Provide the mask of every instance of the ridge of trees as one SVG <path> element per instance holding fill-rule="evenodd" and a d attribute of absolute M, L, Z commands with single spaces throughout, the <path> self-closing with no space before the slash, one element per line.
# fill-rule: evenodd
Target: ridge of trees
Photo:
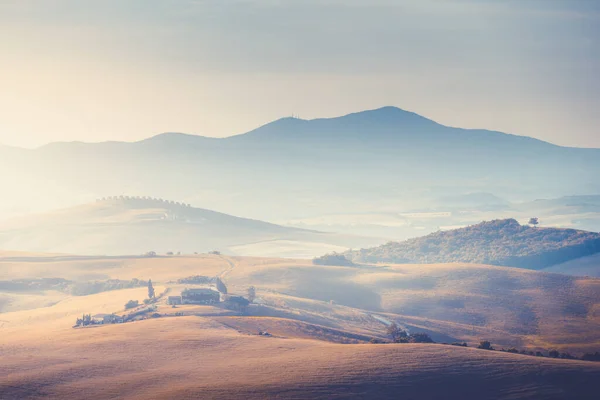
<path fill-rule="evenodd" d="M 167 200 L 160 198 L 154 198 L 147 196 L 130 196 L 120 195 L 118 196 L 110 196 L 97 199 L 96 202 L 117 201 L 127 202 L 136 201 L 143 201 L 149 203 L 153 203 L 165 205 L 180 206 L 178 207 L 192 208 L 191 204 L 181 202 L 177 202 L 172 200 Z"/>

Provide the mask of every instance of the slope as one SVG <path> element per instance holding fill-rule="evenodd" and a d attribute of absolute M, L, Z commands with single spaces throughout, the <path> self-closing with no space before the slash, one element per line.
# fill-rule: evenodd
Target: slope
<path fill-rule="evenodd" d="M 244 294 L 249 286 L 256 286 L 260 304 L 268 308 L 257 311 L 258 315 L 292 319 L 329 328 L 375 337 L 385 336 L 385 324 L 382 320 L 395 321 L 412 330 L 429 332 L 438 342 L 465 341 L 473 345 L 486 338 L 497 346 L 547 350 L 554 348 L 579 355 L 600 350 L 600 280 L 512 268 L 468 264 L 402 265 L 363 267 L 318 266 L 307 260 L 299 260 L 204 255 L 157 258 L 106 258 L 67 261 L 0 261 L 0 280 L 27 279 L 46 277 L 60 277 L 78 282 L 112 279 L 151 279 L 157 285 L 174 288 L 178 279 L 196 275 L 222 277 L 231 293 Z M 144 299 L 144 288 L 129 289 L 71 299 L 76 304 L 86 298 L 99 306 L 107 301 L 109 293 L 113 293 L 140 300 Z M 53 317 L 68 315 L 68 327 L 82 310 L 78 308 L 71 314 L 64 307 L 68 304 L 63 301 L 45 310 Z M 0 319 L 6 321 L 3 329 L 9 329 L 16 314 L 4 313 Z M 94 308 L 92 312 L 114 312 L 113 305 L 105 310 Z M 20 318 L 26 321 L 33 315 L 25 310 Z M 120 297 L 116 304 L 121 307 L 127 299 Z M 138 290 L 138 298 L 128 294 Z"/>
<path fill-rule="evenodd" d="M 70 330 L 62 333 L 61 340 L 32 336 L 10 340 L 2 345 L 3 361 L 0 367 L 0 397 L 7 399 L 43 398 L 88 399 L 128 398 L 133 399 L 185 399 L 200 398 L 225 399 L 240 398 L 255 399 L 272 398 L 295 399 L 370 398 L 401 398 L 528 399 L 595 398 L 596 382 L 600 374 L 600 365 L 574 361 L 552 360 L 435 345 L 339 345 L 308 340 L 271 338 L 243 335 L 205 318 L 188 317 L 163 319 L 91 329 Z"/>
<path fill-rule="evenodd" d="M 79 254 L 141 254 L 152 251 L 163 254 L 167 252 L 204 252 L 218 250 L 236 254 L 239 248 L 260 255 L 300 256 L 309 257 L 326 249 L 343 249 L 360 243 L 377 242 L 376 240 L 285 227 L 260 221 L 241 218 L 204 209 L 194 208 L 188 205 L 156 199 L 121 197 L 101 200 L 93 203 L 49 213 L 17 218 L 4 222 L 0 228 L 0 247 L 14 250 Z M 290 248 L 290 242 L 296 245 Z"/>
<path fill-rule="evenodd" d="M 393 242 L 374 248 L 347 253 L 348 257 L 360 262 L 428 263 L 463 262 L 541 269 L 600 252 L 600 234 L 572 229 L 538 228 L 521 225 L 513 219 L 486 222 L 460 229 L 436 232 L 420 238 L 410 239 L 401 243 Z"/>

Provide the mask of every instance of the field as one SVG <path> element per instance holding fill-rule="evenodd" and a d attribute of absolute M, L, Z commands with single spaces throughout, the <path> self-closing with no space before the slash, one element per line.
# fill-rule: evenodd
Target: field
<path fill-rule="evenodd" d="M 436 345 L 342 345 L 310 340 L 254 336 L 241 334 L 209 319 L 197 317 L 183 317 L 174 319 L 151 320 L 129 324 L 65 331 L 59 341 L 32 336 L 3 344 L 3 360 L 0 390 L 4 399 L 39 398 L 99 399 L 112 398 L 150 399 L 237 398 L 371 398 L 390 397 L 413 398 L 443 398 L 450 392 L 460 398 L 505 398 L 516 399 L 539 398 L 592 398 L 593 383 L 600 375 L 600 365 L 575 361 L 552 360 Z"/>
<path fill-rule="evenodd" d="M 177 291 L 186 286 L 175 281 L 192 275 L 218 276 L 228 285 L 230 293 L 243 295 L 250 284 L 257 287 L 257 299 L 245 315 L 211 306 L 167 306 L 162 297 L 156 310 L 162 317 L 120 324 L 72 329 L 75 319 L 86 313 L 124 313 L 125 302 L 145 299 L 146 288 L 123 289 L 82 296 L 63 295 L 44 304 L 45 293 L 0 293 L 11 300 L 0 309 L 0 399 L 42 398 L 99 399 L 119 397 L 134 398 L 367 398 L 390 397 L 415 398 L 445 398 L 449 392 L 456 398 L 490 399 L 577 398 L 596 398 L 593 384 L 600 375 L 600 364 L 573 360 L 559 360 L 475 349 L 481 339 L 490 340 L 497 349 L 509 347 L 545 351 L 553 348 L 576 355 L 600 350 L 600 280 L 509 268 L 462 264 L 342 267 L 313 265 L 310 261 L 209 255 L 162 257 L 100 258 L 35 255 L 0 260 L 0 280 L 59 277 L 76 281 L 88 280 L 152 278 L 157 294 Z M 468 348 L 437 344 L 370 344 L 371 339 L 386 340 L 386 326 L 394 321 L 411 332 L 426 332 L 439 343 L 468 342 Z"/>

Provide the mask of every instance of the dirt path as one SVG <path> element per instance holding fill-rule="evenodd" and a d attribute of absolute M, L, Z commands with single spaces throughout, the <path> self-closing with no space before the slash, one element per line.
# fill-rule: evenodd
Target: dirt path
<path fill-rule="evenodd" d="M 220 257 L 230 266 L 216 276 L 222 280 L 236 267 L 236 263 L 231 260 L 230 258 L 223 256 Z"/>

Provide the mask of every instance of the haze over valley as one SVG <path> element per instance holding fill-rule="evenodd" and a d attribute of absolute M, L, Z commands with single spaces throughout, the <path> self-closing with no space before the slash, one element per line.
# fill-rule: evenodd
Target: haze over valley
<path fill-rule="evenodd" d="M 593 400 L 600 398 L 600 225 L 600 2 L 581 0 L 476 1 L 472 0 L 220 1 L 198 0 L 0 0 L 0 400 L 240 399 Z"/>

